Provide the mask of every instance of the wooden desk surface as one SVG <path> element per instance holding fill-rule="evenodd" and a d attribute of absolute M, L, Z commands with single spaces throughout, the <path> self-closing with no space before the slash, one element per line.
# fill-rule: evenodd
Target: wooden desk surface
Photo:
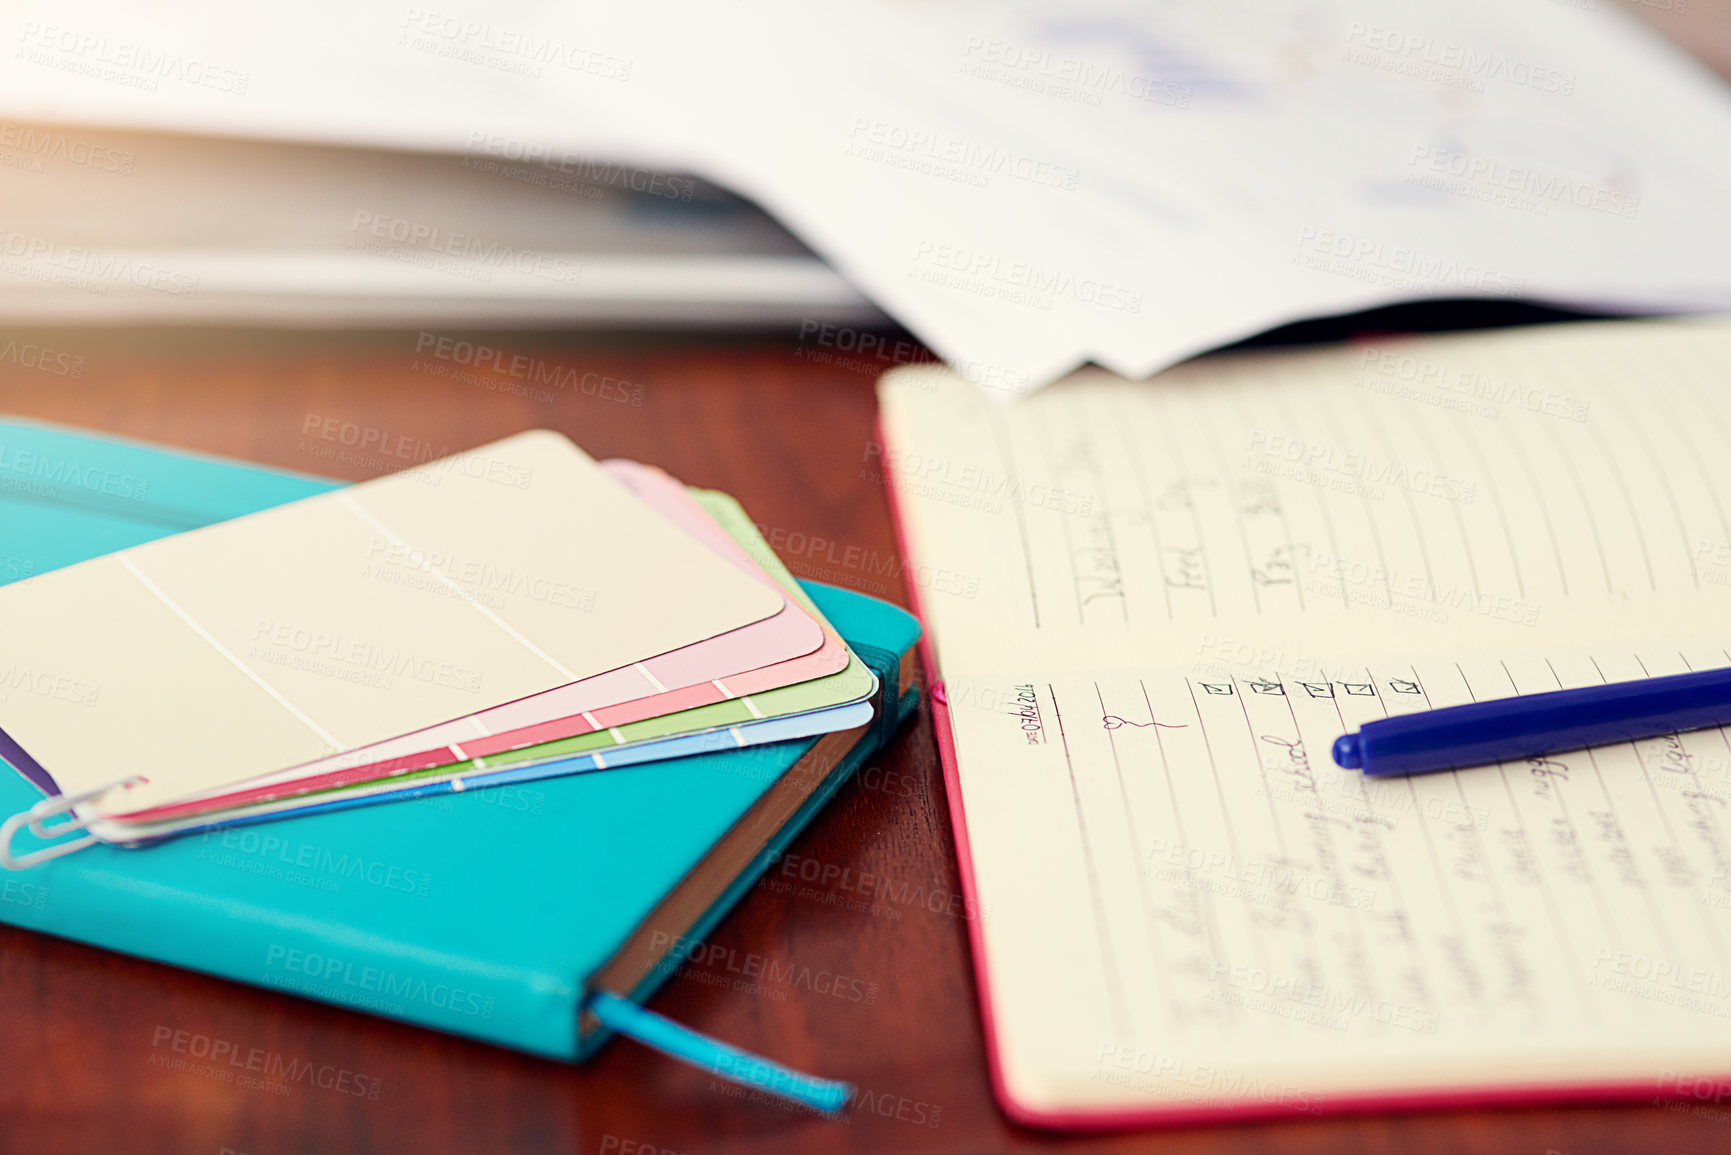
<path fill-rule="evenodd" d="M 653 1002 L 656 1009 L 726 1040 L 863 1086 L 864 1103 L 840 1123 L 743 1099 L 698 1073 L 621 1040 L 581 1070 L 6 928 L 0 936 L 0 1151 L 281 1155 L 361 1152 L 688 1155 L 758 1152 L 1338 1152 L 1518 1152 L 1528 1155 L 1731 1150 L 1731 1110 L 1633 1105 L 1318 1119 L 1113 1136 L 1053 1136 L 1010 1127 L 991 1101 L 964 924 L 958 915 L 916 907 L 850 908 L 848 891 L 819 884 L 816 896 L 758 886 L 711 938 L 716 946 L 860 979 L 873 998 L 855 1003 L 797 988 L 780 1001 L 720 990 L 727 971 L 688 965 Z M 424 446 L 459 449 L 537 425 L 561 429 L 597 456 L 629 456 L 738 496 L 795 572 L 907 604 L 883 493 L 875 479 L 872 381 L 888 362 L 793 338 L 722 341 L 655 337 L 480 338 L 559 369 L 553 390 L 431 357 L 420 334 L 35 333 L 81 371 L 76 377 L 30 368 L 5 349 L 27 335 L 0 331 L 0 410 L 353 480 L 400 468 Z M 936 896 L 958 893 L 955 858 L 929 717 L 925 714 L 845 789 L 789 851 L 803 863 L 854 868 Z M 156 1066 L 165 1028 L 376 1078 L 376 1099 L 297 1085 L 280 1097 Z M 1624 0 L 1623 6 L 1731 76 L 1731 0 Z"/>
<path fill-rule="evenodd" d="M 682 1022 L 795 1065 L 856 1080 L 868 1096 L 842 1123 L 740 1098 L 707 1077 L 621 1040 L 581 1069 L 0 927 L 0 1152 L 403 1152 L 436 1153 L 579 1152 L 589 1155 L 716 1155 L 727 1152 L 1227 1151 L 1596 1152 L 1731 1147 L 1730 1118 L 1636 1106 L 1325 1119 L 1094 1138 L 1041 1135 L 1008 1126 L 990 1097 L 962 912 L 888 903 L 858 910 L 850 891 L 820 882 L 802 895 L 760 884 L 711 939 L 717 946 L 862 980 L 870 1001 L 850 1001 L 795 988 L 778 1000 L 721 990 L 727 966 L 687 966 L 652 1004 Z M 738 496 L 796 573 L 905 602 L 885 498 L 875 477 L 873 377 L 883 364 L 825 365 L 830 348 L 790 338 L 697 343 L 694 339 L 479 337 L 557 369 L 562 385 L 536 397 L 513 394 L 517 379 L 416 352 L 419 334 L 57 334 L 34 340 L 84 361 L 78 378 L 27 368 L 0 353 L 0 410 L 353 480 L 388 472 L 425 445 L 456 450 L 537 425 L 561 429 L 598 457 L 626 455 Z M 959 891 L 943 783 L 926 714 L 819 816 L 789 853 L 948 896 Z M 158 1066 L 173 1030 L 376 1078 L 377 1099 L 297 1085 L 281 1097 Z"/>

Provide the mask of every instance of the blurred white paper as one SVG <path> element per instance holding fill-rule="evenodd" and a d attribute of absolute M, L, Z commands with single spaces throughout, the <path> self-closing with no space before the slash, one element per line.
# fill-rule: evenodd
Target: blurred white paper
<path fill-rule="evenodd" d="M 1719 81 L 1619 13 L 1543 1 L 1424 4 L 1320 2 L 1126 4 L 905 6 L 880 0 L 830 9 L 790 4 L 565 6 L 518 4 L 433 9 L 316 2 L 277 12 L 181 1 L 145 9 L 90 1 L 9 6 L 14 55 L 0 78 L 0 110 L 15 117 L 473 154 L 565 151 L 699 173 L 754 198 L 967 377 L 1000 392 L 1021 392 L 1088 360 L 1137 378 L 1201 350 L 1292 320 L 1422 297 L 1519 297 L 1617 311 L 1730 307 L 1731 106 Z"/>
<path fill-rule="evenodd" d="M 757 208 L 696 179 L 588 156 L 482 147 L 460 156 L 175 135 L 25 122 L 0 123 L 0 176 L 9 246 L 0 268 L 0 324 L 226 323 L 352 327 L 441 324 L 507 327 L 546 325 L 883 325 L 887 319 L 837 273 Z"/>

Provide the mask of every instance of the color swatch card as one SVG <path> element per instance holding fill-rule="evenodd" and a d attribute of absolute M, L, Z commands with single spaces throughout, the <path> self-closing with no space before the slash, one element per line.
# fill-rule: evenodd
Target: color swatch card
<path fill-rule="evenodd" d="M 659 515 L 558 434 L 536 430 L 398 474 L 161 539 L 0 588 L 0 632 L 11 660 L 98 688 L 93 703 L 31 694 L 0 703 L 0 729 L 68 794 L 100 788 L 130 774 L 139 781 L 96 798 L 92 811 L 110 817 L 140 811 L 428 728 L 680 649 L 785 612 L 787 598 Z"/>
<path fill-rule="evenodd" d="M 454 794 L 600 770 L 617 771 L 656 762 L 788 742 L 867 727 L 877 715 L 877 706 L 868 699 L 844 706 L 764 720 L 725 729 L 708 729 L 598 752 L 582 753 L 540 760 L 447 768 L 446 772 L 375 780 L 343 790 L 322 791 L 154 822 L 96 820 L 88 825 L 87 831 L 103 841 L 132 847 L 203 830 L 377 804 Z"/>
<path fill-rule="evenodd" d="M 840 671 L 848 665 L 848 652 L 837 636 L 797 602 L 787 600 L 778 614 L 692 645 L 426 729 L 272 774 L 225 786 L 129 816 L 129 820 L 154 822 L 173 816 L 352 785 L 380 777 L 442 767 L 619 726 Z M 792 578 L 778 583 L 671 476 L 650 467 L 615 460 L 602 466 L 674 524 L 782 596 Z"/>
<path fill-rule="evenodd" d="M 594 707 L 595 711 L 489 735 L 481 726 L 536 702 L 571 701 L 591 679 L 372 748 L 401 748 L 432 735 L 465 728 L 482 736 L 381 762 L 333 769 L 319 762 L 164 805 L 126 813 L 121 821 L 94 827 L 104 837 L 118 842 L 157 836 L 192 822 L 208 822 L 215 812 L 245 807 L 248 817 L 303 806 L 315 795 L 328 802 L 345 793 L 369 796 L 457 780 L 473 785 L 477 775 L 544 768 L 542 776 L 624 764 L 623 749 L 634 749 L 631 761 L 808 736 L 859 723 L 852 715 L 816 716 L 863 703 L 878 689 L 872 676 L 823 619 L 797 582 L 768 548 L 742 509 L 727 495 L 700 491 L 694 496 L 669 475 L 638 465 L 633 482 L 658 511 L 677 514 L 675 521 L 708 547 L 725 549 L 733 561 L 791 599 L 787 610 L 809 623 L 823 643 L 811 653 L 696 686 Z M 718 731 L 726 733 L 713 744 L 664 751 L 638 750 Z M 686 648 L 694 650 L 722 642 L 725 636 Z M 744 653 L 764 657 L 765 651 L 748 647 Z"/>
<path fill-rule="evenodd" d="M 807 593 L 769 549 L 743 510 L 726 494 L 691 490 L 693 508 L 767 573 L 818 623 L 843 656 L 843 669 L 813 678 L 804 662 L 783 663 L 783 673 L 750 672 L 772 689 L 570 738 L 516 748 L 496 756 L 469 758 L 416 771 L 373 775 L 353 772 L 312 781 L 272 775 L 215 799 L 198 799 L 125 815 L 122 820 L 96 820 L 88 830 L 105 841 L 136 844 L 219 825 L 260 821 L 275 817 L 503 785 L 594 770 L 622 768 L 660 760 L 799 739 L 864 726 L 873 718 L 877 679 L 824 620 Z"/>

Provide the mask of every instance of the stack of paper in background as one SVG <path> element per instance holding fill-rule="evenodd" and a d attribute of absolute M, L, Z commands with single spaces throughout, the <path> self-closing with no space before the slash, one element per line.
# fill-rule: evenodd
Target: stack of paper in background
<path fill-rule="evenodd" d="M 737 503 L 719 493 L 691 491 L 661 471 L 626 461 L 597 464 L 563 437 L 533 431 L 403 472 L 129 547 L 0 588 L 0 633 L 13 668 L 39 672 L 56 692 L 10 694 L 0 701 L 0 755 L 53 800 L 34 815 L 63 811 L 89 835 L 39 853 L 63 853 L 93 839 L 130 845 L 203 828 L 674 758 L 854 729 L 871 722 L 877 681 L 768 550 Z M 11 819 L 3 843 L 28 818 Z"/>
<path fill-rule="evenodd" d="M 1375 0 L 1051 4 L 869 0 L 818 9 L 788 0 L 642 5 L 513 4 L 473 17 L 430 6 L 303 0 L 292 12 L 206 1 L 23 0 L 8 6 L 14 45 L 0 80 L 8 258 L 0 268 L 0 319 L 55 322 L 436 317 L 491 323 L 689 320 L 863 323 L 866 299 L 907 327 L 970 382 L 1000 396 L 1029 392 L 1088 362 L 1132 379 L 1291 321 L 1429 298 L 1525 298 L 1600 312 L 1731 309 L 1727 150 L 1701 146 L 1731 133 L 1726 87 L 1613 3 Z M 829 274 L 794 240 L 682 201 L 691 177 L 697 174 L 759 204 L 835 270 Z M 660 228 L 607 211 L 605 197 L 623 185 L 675 193 L 644 198 Z M 1679 32 L 1705 5 L 1647 0 Z M 102 212 L 123 180 L 128 212 Z"/>

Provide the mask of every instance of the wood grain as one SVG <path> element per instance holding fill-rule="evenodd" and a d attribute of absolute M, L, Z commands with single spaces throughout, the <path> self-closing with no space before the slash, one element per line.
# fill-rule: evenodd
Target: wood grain
<path fill-rule="evenodd" d="M 230 1152 L 607 1153 L 1118 1151 L 1225 1152 L 1561 1152 L 1664 1151 L 1731 1147 L 1725 1123 L 1646 1105 L 1298 1121 L 1102 1137 L 1042 1135 L 1009 1126 L 991 1099 L 962 911 L 896 901 L 865 904 L 835 885 L 802 892 L 770 877 L 712 937 L 717 946 L 858 980 L 870 1001 L 793 988 L 780 999 L 724 991 L 725 964 L 682 971 L 652 1005 L 682 1022 L 808 1069 L 857 1080 L 867 1097 L 842 1123 L 740 1097 L 686 1068 L 619 1041 L 585 1068 L 574 1068 L 15 930 L 0 930 L 0 1152 Z M 477 336 L 475 341 L 522 354 L 559 382 L 541 396 L 512 393 L 524 381 L 488 370 L 453 379 L 454 362 L 416 352 L 420 334 L 7 333 L 84 359 L 76 380 L 0 360 L 0 410 L 353 480 L 388 471 L 423 444 L 456 450 L 537 425 L 563 430 L 597 456 L 627 455 L 738 496 L 796 572 L 905 602 L 885 499 L 872 468 L 875 363 L 853 368 L 821 363 L 820 348 L 789 339 Z M 789 858 L 870 872 L 913 894 L 956 895 L 959 883 L 930 720 L 923 714 L 792 846 Z M 161 1068 L 163 1029 L 224 1040 L 378 1081 L 376 1099 L 296 1084 L 284 1097 Z"/>

